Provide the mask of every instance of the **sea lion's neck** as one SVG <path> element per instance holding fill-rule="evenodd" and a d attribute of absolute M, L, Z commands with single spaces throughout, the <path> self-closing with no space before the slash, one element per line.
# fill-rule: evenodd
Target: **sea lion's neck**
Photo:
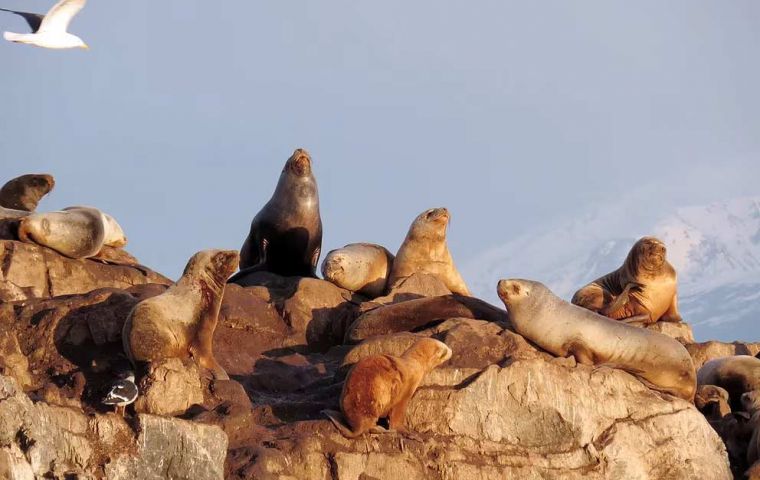
<path fill-rule="evenodd" d="M 296 177 L 284 171 L 269 202 L 270 205 L 275 206 L 284 211 L 291 211 L 310 212 L 319 210 L 319 202 L 317 185 L 313 176 L 301 177 Z"/>

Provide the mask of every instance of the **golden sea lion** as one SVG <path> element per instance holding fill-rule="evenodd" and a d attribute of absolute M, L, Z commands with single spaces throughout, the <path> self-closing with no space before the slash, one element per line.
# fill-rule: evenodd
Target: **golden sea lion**
<path fill-rule="evenodd" d="M 214 358 L 212 343 L 227 277 L 237 268 L 239 258 L 237 251 L 205 250 L 194 255 L 189 261 L 180 279 L 162 294 L 142 301 L 133 308 L 124 325 L 122 334 L 124 351 L 133 363 L 149 362 L 169 358 L 193 358 L 202 367 L 210 370 L 216 379 L 228 379 L 227 374 Z"/>
<path fill-rule="evenodd" d="M 379 297 L 385 292 L 389 275 L 393 264 L 394 256 L 382 246 L 368 243 L 355 243 L 329 252 L 322 263 L 322 273 L 325 280 L 329 281 L 339 287 L 373 298 Z"/>
<path fill-rule="evenodd" d="M 388 432 L 377 426 L 378 419 L 388 417 L 390 431 L 403 429 L 407 405 L 426 374 L 451 358 L 452 352 L 450 348 L 440 341 L 429 338 L 422 338 L 416 342 L 399 357 L 388 355 L 375 355 L 363 358 L 351 368 L 344 383 L 340 399 L 340 405 L 343 416 L 348 424 L 348 428 L 340 421 L 338 412 L 327 410 L 323 411 L 346 438 L 356 438 L 369 431 L 380 433 Z"/>
<path fill-rule="evenodd" d="M 577 291 L 572 298 L 572 303 L 614 319 L 649 324 L 659 321 L 678 322 L 682 321 L 677 302 L 677 275 L 675 270 L 666 259 L 666 247 L 661 241 L 653 237 L 643 237 L 635 243 L 621 267 L 601 277 Z"/>
<path fill-rule="evenodd" d="M 513 279 L 499 281 L 497 289 L 498 295 L 506 306 L 509 319 L 516 332 L 552 354 L 563 357 L 573 355 L 577 362 L 586 365 L 602 365 L 625 370 L 638 378 L 649 387 L 691 401 L 696 391 L 696 373 L 689 353 L 678 341 L 663 334 L 618 322 L 562 300 L 541 283 L 527 280 Z"/>
<path fill-rule="evenodd" d="M 439 278 L 451 292 L 469 296 L 470 292 L 463 279 L 455 266 L 446 241 L 447 228 L 450 218 L 450 214 L 446 208 L 433 208 L 422 213 L 413 222 L 404 241 L 400 247 L 394 261 L 388 281 L 388 290 L 392 289 L 395 284 L 417 272 L 428 273 Z"/>

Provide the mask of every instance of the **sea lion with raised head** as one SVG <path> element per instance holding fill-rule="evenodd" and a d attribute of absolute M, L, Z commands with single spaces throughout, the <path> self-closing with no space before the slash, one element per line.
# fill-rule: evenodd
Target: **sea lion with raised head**
<path fill-rule="evenodd" d="M 445 208 L 434 208 L 421 213 L 413 222 L 404 241 L 397 252 L 388 281 L 388 290 L 392 289 L 397 282 L 418 272 L 431 274 L 441 279 L 451 292 L 469 296 L 470 292 L 463 279 L 455 266 L 446 241 L 447 228 L 450 218 L 449 211 Z"/>
<path fill-rule="evenodd" d="M 365 243 L 348 244 L 342 248 L 330 251 L 323 261 L 321 269 L 324 279 L 340 287 L 371 298 L 379 297 L 385 292 L 389 275 L 393 264 L 394 256 L 386 249 L 380 245 Z"/>
<path fill-rule="evenodd" d="M 227 277 L 237 268 L 239 256 L 236 251 L 206 250 L 197 253 L 190 259 L 180 279 L 162 294 L 142 301 L 133 308 L 124 325 L 122 335 L 124 351 L 134 364 L 146 363 L 169 358 L 192 358 L 202 367 L 210 370 L 216 379 L 228 379 L 227 374 L 214 357 L 212 343 Z"/>
<path fill-rule="evenodd" d="M 46 174 L 27 174 L 13 179 L 7 182 L 0 190 L 0 206 L 5 208 L 30 212 L 35 211 L 40 200 L 54 188 L 55 182 L 53 176 Z"/>
<path fill-rule="evenodd" d="M 356 438 L 367 432 L 384 433 L 388 431 L 399 431 L 403 429 L 407 405 L 426 374 L 452 357 L 452 350 L 442 342 L 429 338 L 422 338 L 416 342 L 399 357 L 388 355 L 375 355 L 363 358 L 351 368 L 345 380 L 340 399 L 340 408 L 349 426 L 342 424 L 338 412 L 327 410 L 323 411 L 346 438 Z M 384 430 L 377 425 L 378 419 L 388 417 L 390 430 Z"/>
<path fill-rule="evenodd" d="M 297 149 L 285 164 L 273 195 L 267 203 L 257 214 L 252 221 L 249 234 L 240 251 L 240 271 L 228 281 L 234 282 L 251 272 L 262 270 L 284 276 L 316 277 L 316 269 L 321 250 L 322 238 L 322 224 L 319 207 L 319 198 L 316 180 L 313 174 L 311 157 L 304 149 Z"/>
<path fill-rule="evenodd" d="M 675 270 L 666 258 L 666 248 L 663 242 L 653 237 L 643 237 L 634 244 L 621 267 L 595 280 L 577 291 L 572 298 L 572 303 L 614 319 L 635 323 L 650 324 L 659 321 L 678 322 L 682 321 L 677 302 L 677 275 Z"/>
<path fill-rule="evenodd" d="M 712 359 L 704 364 L 697 372 L 697 381 L 699 385 L 714 385 L 725 389 L 729 395 L 732 411 L 742 410 L 741 398 L 742 394 L 755 390 L 760 390 L 760 359 L 747 355 L 736 355 Z"/>
<path fill-rule="evenodd" d="M 607 366 L 624 370 L 635 376 L 651 388 L 691 401 L 696 391 L 696 373 L 689 353 L 678 341 L 663 334 L 618 322 L 562 300 L 539 282 L 517 279 L 511 279 L 498 282 L 497 292 L 507 309 L 508 317 L 516 332 L 545 350 L 557 356 L 565 357 L 571 355 L 580 363 L 586 365 Z"/>

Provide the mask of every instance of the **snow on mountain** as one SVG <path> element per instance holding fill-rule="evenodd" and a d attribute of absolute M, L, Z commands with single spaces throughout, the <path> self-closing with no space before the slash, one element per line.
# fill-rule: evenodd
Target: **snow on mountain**
<path fill-rule="evenodd" d="M 563 298 L 569 299 L 579 287 L 620 266 L 633 243 L 643 235 L 655 235 L 668 245 L 668 258 L 679 273 L 679 302 L 684 318 L 694 327 L 696 339 L 747 340 L 760 340 L 760 197 L 733 199 L 708 205 L 681 208 L 659 217 L 646 212 L 638 212 L 633 204 L 623 204 L 584 215 L 580 218 L 553 226 L 533 234 L 522 236 L 501 246 L 491 249 L 463 264 L 462 272 L 475 294 L 493 302 L 498 302 L 494 286 L 500 278 L 529 278 L 543 282 Z"/>

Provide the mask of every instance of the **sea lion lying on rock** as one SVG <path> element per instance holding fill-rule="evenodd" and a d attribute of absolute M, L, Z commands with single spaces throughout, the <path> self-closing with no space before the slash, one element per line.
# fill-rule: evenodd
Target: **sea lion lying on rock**
<path fill-rule="evenodd" d="M 189 261 L 181 278 L 164 293 L 144 300 L 137 304 L 130 313 L 124 325 L 122 335 L 124 351 L 133 363 L 150 362 L 171 358 L 185 359 L 191 356 L 202 367 L 211 371 L 216 379 L 228 379 L 227 374 L 214 358 L 212 342 L 227 278 L 237 267 L 239 258 L 237 251 L 205 250 L 194 255 Z"/>
<path fill-rule="evenodd" d="M 375 355 L 363 358 L 351 368 L 344 383 L 340 399 L 340 408 L 349 426 L 347 427 L 340 421 L 338 412 L 327 410 L 323 411 L 346 438 L 356 438 L 369 431 L 383 433 L 388 432 L 377 425 L 378 419 L 388 417 L 390 430 L 403 430 L 407 405 L 426 374 L 449 359 L 452 354 L 451 349 L 442 342 L 429 338 L 422 338 L 416 342 L 400 357 L 388 355 Z"/>
<path fill-rule="evenodd" d="M 35 211 L 40 200 L 54 188 L 55 182 L 53 176 L 46 174 L 27 174 L 13 179 L 7 182 L 0 190 L 0 207 L 17 210 L 31 212 Z"/>
<path fill-rule="evenodd" d="M 78 259 L 96 256 L 104 246 L 121 247 L 128 243 L 123 230 L 113 217 L 93 207 L 75 206 L 59 211 L 44 213 L 33 213 L 20 219 L 18 230 L 18 237 L 22 242 L 33 243 L 50 248 L 70 258 Z"/>
<path fill-rule="evenodd" d="M 320 254 L 322 241 L 322 224 L 319 207 L 319 198 L 316 180 L 313 174 L 311 157 L 304 149 L 297 149 L 287 161 L 283 169 L 276 188 L 271 198 L 256 215 L 251 224 L 250 231 L 240 251 L 240 271 L 228 281 L 236 282 L 248 273 L 261 270 L 286 276 L 316 277 L 316 268 Z"/>
<path fill-rule="evenodd" d="M 451 292 L 469 296 L 470 292 L 463 279 L 455 266 L 446 241 L 446 232 L 450 217 L 449 211 L 445 208 L 433 208 L 422 213 L 413 222 L 404 241 L 397 252 L 388 281 L 388 290 L 392 289 L 399 281 L 410 276 L 415 273 L 420 272 L 431 274 L 440 278 Z"/>
<path fill-rule="evenodd" d="M 348 244 L 342 248 L 330 251 L 325 258 L 321 268 L 324 279 L 341 288 L 372 298 L 378 297 L 385 292 L 394 257 L 389 251 L 380 245 L 365 243 Z"/>
<path fill-rule="evenodd" d="M 562 300 L 541 283 L 527 280 L 512 279 L 499 281 L 497 289 L 498 294 L 506 306 L 509 319 L 516 332 L 547 351 L 557 356 L 574 356 L 577 362 L 586 365 L 607 366 L 624 370 L 635 376 L 649 387 L 691 401 L 696 391 L 696 374 L 689 354 L 678 341 L 659 333 L 618 322 Z"/>
<path fill-rule="evenodd" d="M 666 248 L 663 242 L 653 237 L 643 237 L 635 243 L 621 267 L 601 277 L 577 291 L 572 298 L 572 303 L 614 319 L 649 324 L 659 321 L 678 322 L 682 321 L 677 304 L 677 278 L 676 271 L 666 259 Z"/>
<path fill-rule="evenodd" d="M 698 385 L 713 385 L 721 387 L 728 392 L 732 410 L 737 411 L 742 409 L 741 397 L 744 393 L 760 389 L 760 360 L 750 355 L 737 355 L 718 358 L 706 362 L 699 370 L 697 374 Z"/>

